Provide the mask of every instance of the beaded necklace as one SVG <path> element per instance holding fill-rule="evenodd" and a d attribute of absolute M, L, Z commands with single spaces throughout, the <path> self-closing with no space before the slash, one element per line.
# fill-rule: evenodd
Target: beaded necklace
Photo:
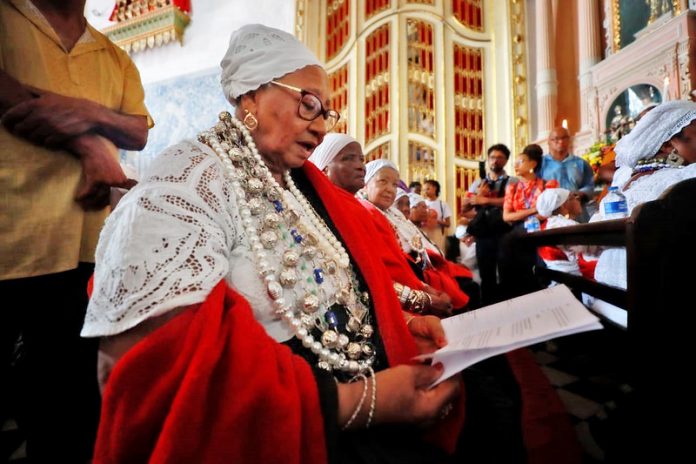
<path fill-rule="evenodd" d="M 220 122 L 198 135 L 198 140 L 212 148 L 223 164 L 226 176 L 236 197 L 244 229 L 255 260 L 256 269 L 265 285 L 277 316 L 284 321 L 306 348 L 316 355 L 318 367 L 330 371 L 337 370 L 352 374 L 371 372 L 375 357 L 373 339 L 374 329 L 370 323 L 369 294 L 358 292 L 358 283 L 347 252 L 296 185 L 288 170 L 283 174 L 287 190 L 280 187 L 261 157 L 251 135 L 243 124 L 226 111 L 219 115 Z M 327 296 L 321 287 L 328 273 L 338 289 Z M 268 261 L 269 253 L 281 257 L 280 267 L 276 268 Z M 345 311 L 347 322 L 342 328 L 338 321 L 337 311 Z M 311 269 L 311 275 L 303 280 L 298 275 L 299 271 Z M 297 296 L 295 305 L 285 299 L 292 293 Z"/>
<path fill-rule="evenodd" d="M 683 168 L 685 161 L 682 157 L 675 153 L 671 153 L 667 155 L 662 155 L 647 159 L 639 160 L 634 168 L 632 173 L 633 175 L 641 173 L 645 173 L 660 170 L 666 168 Z"/>

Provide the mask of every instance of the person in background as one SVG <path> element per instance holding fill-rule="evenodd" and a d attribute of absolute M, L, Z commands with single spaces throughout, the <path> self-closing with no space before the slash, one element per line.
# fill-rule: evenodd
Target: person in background
<path fill-rule="evenodd" d="M 542 231 L 562 227 L 574 226 L 580 224 L 575 220 L 582 212 L 582 206 L 577 194 L 561 188 L 546 188 L 537 199 L 537 208 L 539 215 L 545 218 L 541 224 Z M 538 249 L 539 256 L 543 259 L 547 268 L 575 275 L 582 275 L 590 279 L 594 278 L 594 269 L 596 265 L 596 260 L 586 260 L 582 252 L 584 247 L 565 247 L 545 246 Z M 551 285 L 557 284 L 553 281 Z"/>
<path fill-rule="evenodd" d="M 87 23 L 84 14 L 86 0 L 7 0 L 0 2 L 0 198 L 0 292 L 7 303 L 0 313 L 1 365 L 0 417 L 4 418 L 8 401 L 16 407 L 19 429 L 27 434 L 27 458 L 32 462 L 86 462 L 91 458 L 99 413 L 99 392 L 97 382 L 97 341 L 81 339 L 79 335 L 87 304 L 86 286 L 92 271 L 98 234 L 109 211 L 110 186 L 128 187 L 132 185 L 119 165 L 117 148 L 140 150 L 145 145 L 152 122 L 144 104 L 144 93 L 137 69 L 126 53 Z M 19 333 L 22 337 L 21 368 L 18 375 L 20 399 L 5 393 L 13 378 L 8 370 Z"/>
<path fill-rule="evenodd" d="M 468 268 L 472 273 L 472 280 L 480 285 L 481 281 L 476 253 L 476 238 L 468 233 L 466 225 L 460 225 L 456 227 L 454 236 L 447 236 L 446 256 L 448 260 L 458 263 Z"/>
<path fill-rule="evenodd" d="M 499 228 L 489 227 L 477 232 L 473 227 L 469 233 L 475 237 L 476 257 L 481 280 L 481 287 L 482 305 L 495 304 L 500 296 L 498 290 L 498 264 L 500 260 L 500 241 L 502 237 L 509 229 L 502 220 L 502 209 L 507 185 L 517 183 L 517 178 L 508 176 L 504 168 L 509 159 L 510 151 L 504 144 L 495 144 L 488 148 L 487 155 L 488 168 L 486 177 L 477 179 L 471 186 L 469 190 L 470 195 L 464 201 L 464 208 L 481 215 L 493 213 L 500 224 Z"/>
<path fill-rule="evenodd" d="M 503 211 L 503 219 L 513 225 L 513 229 L 501 240 L 501 252 L 499 265 L 501 286 L 505 299 L 516 297 L 539 288 L 532 272 L 533 266 L 537 259 L 536 253 L 529 254 L 526 250 L 514 246 L 514 235 L 539 230 L 540 224 L 536 208 L 536 200 L 545 188 L 545 181 L 536 175 L 541 164 L 543 151 L 539 145 L 532 144 L 525 147 L 515 160 L 515 171 L 519 181 L 506 187 Z"/>
<path fill-rule="evenodd" d="M 594 188 L 594 173 L 589 163 L 580 157 L 570 153 L 571 140 L 568 130 L 562 127 L 556 127 L 551 132 L 548 140 L 550 152 L 544 155 L 540 166 L 539 175 L 544 180 L 555 180 L 559 183 L 559 187 L 578 193 L 583 205 L 592 200 Z M 580 222 L 587 222 L 589 217 L 585 208 L 583 206 L 583 213 L 579 219 Z"/>
<path fill-rule="evenodd" d="M 381 234 L 381 240 L 377 236 L 372 242 L 375 247 L 375 254 L 380 256 L 393 281 L 397 296 L 410 295 L 428 303 L 420 308 L 420 301 L 403 297 L 400 302 L 404 310 L 411 311 L 418 306 L 422 313 L 439 313 L 448 314 L 451 309 L 449 297 L 423 283 L 421 279 L 413 272 L 402 252 L 392 228 L 384 216 L 371 208 L 367 211 L 378 213 L 373 215 L 374 225 Z M 353 137 L 342 134 L 327 134 L 321 144 L 317 146 L 308 160 L 323 171 L 335 186 L 348 194 L 353 195 L 365 185 L 365 174 L 364 157 L 355 155 L 362 154 L 362 148 Z M 361 174 L 359 181 L 355 178 L 357 173 Z M 397 187 L 397 191 L 405 193 L 403 189 Z M 404 197 L 408 209 L 408 196 Z M 341 158 L 342 154 L 347 156 L 347 160 Z"/>
<path fill-rule="evenodd" d="M 401 212 L 406 219 L 408 219 L 410 215 L 410 204 L 409 193 L 405 190 L 398 188 L 397 193 L 394 203 L 394 207 Z"/>
<path fill-rule="evenodd" d="M 333 184 L 352 194 L 356 193 L 364 187 L 365 169 L 365 157 L 360 144 L 351 136 L 339 133 L 331 133 L 326 135 L 323 141 L 310 156 L 309 161 L 313 163 L 330 178 Z"/>
<path fill-rule="evenodd" d="M 418 193 L 420 196 L 422 188 L 422 184 L 420 182 L 416 181 L 412 181 L 408 186 L 411 192 Z"/>
<path fill-rule="evenodd" d="M 536 219 L 537 211 L 535 207 L 536 199 L 544 189 L 545 184 L 544 179 L 537 175 L 542 162 L 542 148 L 538 145 L 532 144 L 525 147 L 515 161 L 515 173 L 520 181 L 507 185 L 503 205 L 503 219 L 517 228 L 529 228 L 531 222 Z"/>
<path fill-rule="evenodd" d="M 452 211 L 448 204 L 440 199 L 441 187 L 438 181 L 430 179 L 425 181 L 423 188 L 423 195 L 425 198 L 427 207 L 430 211 L 424 229 L 430 240 L 442 250 L 444 249 L 444 238 L 448 229 L 451 224 Z"/>

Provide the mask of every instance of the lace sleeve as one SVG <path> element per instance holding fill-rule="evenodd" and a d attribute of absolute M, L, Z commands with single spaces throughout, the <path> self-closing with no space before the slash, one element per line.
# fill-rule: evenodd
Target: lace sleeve
<path fill-rule="evenodd" d="M 201 302 L 212 289 L 229 271 L 229 253 L 236 245 L 238 235 L 234 227 L 237 210 L 226 184 L 219 161 L 206 147 L 195 142 L 183 142 L 162 153 L 153 163 L 143 182 L 126 195 L 107 221 L 101 234 L 97 250 L 93 292 L 82 332 L 82 336 L 100 336 L 117 334 L 133 327 L 148 318 L 160 315 L 174 308 Z"/>

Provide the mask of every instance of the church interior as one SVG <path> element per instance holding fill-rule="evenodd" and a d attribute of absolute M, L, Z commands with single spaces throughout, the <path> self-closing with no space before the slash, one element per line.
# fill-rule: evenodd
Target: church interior
<path fill-rule="evenodd" d="M 689 143 L 690 122 L 696 117 L 696 81 L 696 2 L 691 0 L 254 0 L 85 0 L 85 21 L 119 48 L 138 70 L 147 110 L 153 122 L 142 150 L 119 147 L 118 158 L 127 178 L 142 182 L 165 150 L 185 139 L 204 141 L 208 127 L 224 123 L 223 111 L 239 115 L 243 97 L 233 100 L 220 90 L 221 66 L 233 32 L 248 24 L 261 24 L 291 34 L 315 56 L 328 77 L 328 94 L 314 118 L 335 109 L 339 119 L 329 132 L 348 136 L 360 145 L 368 179 L 385 166 L 397 169 L 399 186 L 410 200 L 411 222 L 420 200 L 410 198 L 412 184 L 423 184 L 425 201 L 437 222 L 440 235 L 431 237 L 423 220 L 424 240 L 431 240 L 444 261 L 467 272 L 453 277 L 474 310 L 559 284 L 566 285 L 604 329 L 527 343 L 525 348 L 562 404 L 573 432 L 577 453 L 568 461 L 545 460 L 532 453 L 520 461 L 479 457 L 467 462 L 627 462 L 653 450 L 640 440 L 659 427 L 656 419 L 640 433 L 633 429 L 647 417 L 662 417 L 655 399 L 658 390 L 641 361 L 651 365 L 669 353 L 652 345 L 650 328 L 673 330 L 654 316 L 675 307 L 690 309 L 687 290 L 694 283 L 674 266 L 695 253 L 687 244 L 696 223 L 693 161 L 678 148 Z M 3 372 L 0 458 L 13 463 L 45 462 L 32 459 L 14 384 L 4 373 L 22 373 L 24 339 L 19 329 Z M 672 116 L 656 116 L 665 106 L 683 112 L 678 127 L 656 146 L 665 156 L 639 152 L 643 160 L 626 165 L 626 159 L 658 137 L 642 126 L 665 126 Z M 507 234 L 494 234 L 497 252 L 480 257 L 492 235 L 474 232 L 481 212 L 496 208 Z M 628 185 L 643 186 L 653 173 L 679 170 L 678 181 L 665 180 L 644 199 L 629 193 Z M 0 70 L 23 83 L 10 64 L 13 36 L 0 32 Z M 2 0 L 0 26 L 19 3 L 40 9 L 44 1 Z M 361 416 L 372 374 L 353 377 L 352 383 L 364 382 L 363 397 L 345 427 Z M 515 196 L 528 177 L 542 185 L 530 204 L 527 192 Z M 500 189 L 495 208 L 478 201 L 482 189 Z M 8 176 L 14 164 L 0 165 L 0 189 L 13 188 Z M 602 252 L 622 249 L 621 259 L 603 263 Z M 207 428 L 192 418 L 190 434 L 209 433 Z M 502 249 L 519 261 L 495 265 Z M 368 428 L 379 396 L 374 379 Z M 555 178 L 550 164 L 558 151 L 561 174 Z M 82 462 L 148 462 L 105 459 L 106 455 Z M 0 273 L 1 280 L 23 277 L 6 269 Z M 426 185 L 437 180 L 436 195 L 429 199 Z M 576 213 L 561 208 L 574 199 L 579 206 Z M 0 158 L 11 147 L 0 136 Z M 177 460 L 175 454 L 159 462 L 221 462 Z M 111 187 L 113 214 L 121 207 Z M 428 266 L 416 257 L 416 275 Z M 497 167 L 491 155 L 496 153 L 506 155 Z M 520 219 L 514 211 L 536 209 Z M 402 304 L 407 300 L 402 287 L 396 293 Z M 325 227 L 336 232 L 340 227 L 327 221 Z M 62 418 L 54 418 L 53 427 L 62 427 Z M 0 105 L 0 116 L 13 105 Z M 574 158 L 577 168 L 561 161 Z M 483 441 L 495 448 L 495 438 Z M 559 221 L 552 231 L 552 214 Z M 0 229 L 9 234 L 7 220 Z"/>

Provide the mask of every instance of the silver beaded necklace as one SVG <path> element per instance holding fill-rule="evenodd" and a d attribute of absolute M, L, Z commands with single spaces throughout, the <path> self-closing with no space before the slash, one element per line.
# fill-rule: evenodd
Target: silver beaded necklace
<path fill-rule="evenodd" d="M 318 358 L 317 366 L 329 371 L 337 370 L 353 374 L 370 372 L 376 358 L 373 342 L 374 330 L 370 323 L 369 296 L 358 291 L 359 286 L 347 252 L 293 181 L 288 170 L 283 175 L 288 190 L 282 189 L 269 170 L 258 151 L 251 135 L 243 124 L 226 111 L 219 115 L 220 121 L 210 129 L 199 134 L 198 140 L 212 148 L 223 164 L 226 176 L 236 197 L 244 230 L 254 257 L 257 270 L 266 287 L 276 313 L 292 330 L 296 338 Z M 328 295 L 321 288 L 326 277 L 331 278 L 338 290 Z M 281 257 L 280 268 L 275 268 L 268 260 L 269 252 Z M 347 323 L 340 327 L 337 311 L 345 311 Z M 286 200 L 285 195 L 291 195 L 299 209 Z M 290 303 L 285 297 L 295 295 L 295 304 Z"/>

